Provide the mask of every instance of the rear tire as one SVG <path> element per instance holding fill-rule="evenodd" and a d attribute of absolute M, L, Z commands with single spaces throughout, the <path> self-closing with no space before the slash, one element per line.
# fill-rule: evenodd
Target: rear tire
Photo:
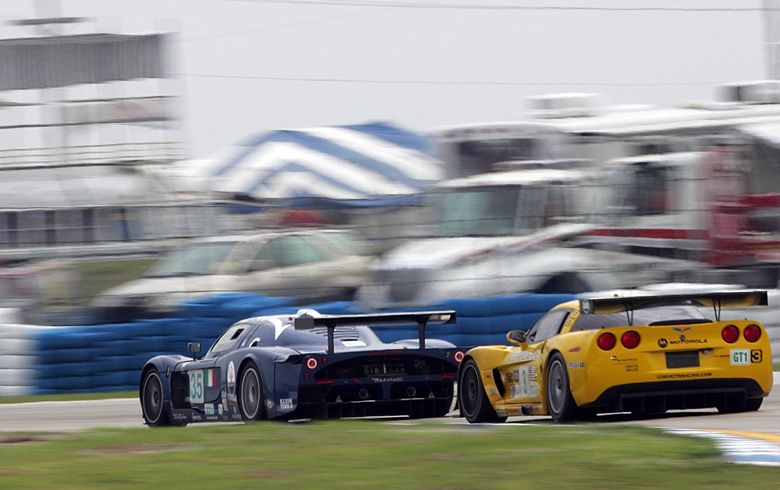
<path fill-rule="evenodd" d="M 568 375 L 564 360 L 561 354 L 556 352 L 552 355 L 547 368 L 546 396 L 548 412 L 555 422 L 562 422 L 571 420 L 577 417 L 578 408 L 571 393 Z"/>
<path fill-rule="evenodd" d="M 168 426 L 172 424 L 168 414 L 165 410 L 164 401 L 164 393 L 161 378 L 157 369 L 151 368 L 145 374 L 141 385 L 140 398 L 143 417 L 146 424 L 151 427 Z"/>
<path fill-rule="evenodd" d="M 252 361 L 242 369 L 239 377 L 238 392 L 238 402 L 242 418 L 245 421 L 258 420 L 264 418 L 264 412 L 262 392 L 262 384 L 258 369 L 254 363 Z"/>
<path fill-rule="evenodd" d="M 507 417 L 498 416 L 489 401 L 482 382 L 476 362 L 472 358 L 465 362 L 461 376 L 458 385 L 458 404 L 460 408 L 460 413 L 469 423 L 496 422 L 502 422 L 506 421 Z"/>

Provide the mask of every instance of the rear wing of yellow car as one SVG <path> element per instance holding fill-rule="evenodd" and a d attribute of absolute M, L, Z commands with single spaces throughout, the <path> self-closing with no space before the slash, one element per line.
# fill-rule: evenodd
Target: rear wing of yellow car
<path fill-rule="evenodd" d="M 736 308 L 752 306 L 766 306 L 768 302 L 766 291 L 731 291 L 721 292 L 682 294 L 647 295 L 628 297 L 591 298 L 580 300 L 580 309 L 583 314 L 605 314 L 625 312 L 630 313 L 637 309 L 681 305 L 708 306 L 714 309 L 716 320 L 720 322 L 720 314 L 721 308 Z"/>
<path fill-rule="evenodd" d="M 342 315 L 328 315 L 316 316 L 304 315 L 294 318 L 294 328 L 299 329 L 309 329 L 323 326 L 327 328 L 328 346 L 328 353 L 334 353 L 334 331 L 337 326 L 367 326 L 374 327 L 386 325 L 416 323 L 418 327 L 419 341 L 419 349 L 425 349 L 425 331 L 428 323 L 451 324 L 456 322 L 456 312 L 452 310 L 445 310 L 441 311 L 409 312 L 368 314 Z"/>

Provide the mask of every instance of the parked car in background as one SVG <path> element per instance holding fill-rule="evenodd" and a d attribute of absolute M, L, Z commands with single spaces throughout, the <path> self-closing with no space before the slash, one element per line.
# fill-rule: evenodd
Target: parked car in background
<path fill-rule="evenodd" d="M 119 308 L 152 311 L 165 311 L 186 300 L 219 293 L 241 291 L 267 295 L 293 297 L 303 302 L 311 302 L 351 298 L 357 288 L 365 279 L 371 258 L 357 236 L 345 230 L 293 230 L 208 238 L 196 241 L 165 254 L 148 269 L 141 278 L 104 291 L 95 298 L 92 305 L 105 308 Z"/>
<path fill-rule="evenodd" d="M 597 228 L 592 222 L 597 218 L 609 194 L 595 173 L 578 170 L 533 168 L 483 174 L 439 183 L 430 196 L 432 215 L 429 219 L 432 238 L 409 241 L 390 250 L 372 266 L 372 277 L 358 292 L 357 299 L 370 308 L 406 307 L 432 304 L 452 297 L 474 297 L 525 292 L 552 293 L 572 293 L 626 287 L 671 280 L 673 275 L 702 265 L 686 261 L 580 247 L 579 237 Z"/>

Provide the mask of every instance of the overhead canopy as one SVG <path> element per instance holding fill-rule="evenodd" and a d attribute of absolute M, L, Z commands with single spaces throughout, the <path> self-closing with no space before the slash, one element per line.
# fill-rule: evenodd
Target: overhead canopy
<path fill-rule="evenodd" d="M 247 197 L 262 201 L 287 201 L 293 205 L 325 202 L 350 206 L 373 206 L 407 202 L 417 197 L 423 188 L 443 178 L 444 172 L 443 163 L 428 154 L 429 142 L 424 137 L 386 123 L 365 124 L 315 128 L 296 130 L 278 130 L 254 136 L 221 152 L 211 159 L 189 162 L 190 168 L 184 169 L 187 174 L 207 179 L 209 190 Z"/>

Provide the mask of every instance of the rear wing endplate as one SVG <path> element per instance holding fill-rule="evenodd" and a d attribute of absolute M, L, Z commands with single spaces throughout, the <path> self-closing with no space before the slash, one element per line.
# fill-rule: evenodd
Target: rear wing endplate
<path fill-rule="evenodd" d="M 593 298 L 580 300 L 580 311 L 585 314 L 605 314 L 623 312 L 630 313 L 638 309 L 666 306 L 683 305 L 708 306 L 714 308 L 716 320 L 720 321 L 720 309 L 725 308 L 735 308 L 753 306 L 766 306 L 768 302 L 766 291 L 730 291 L 726 292 L 698 293 L 686 294 L 647 295 L 628 297 Z"/>
<path fill-rule="evenodd" d="M 443 311 L 409 312 L 370 314 L 313 316 L 304 315 L 294 318 L 294 328 L 299 329 L 310 329 L 316 327 L 326 327 L 328 339 L 328 353 L 332 354 L 334 350 L 334 331 L 337 326 L 368 326 L 373 327 L 397 324 L 405 324 L 414 323 L 418 324 L 419 344 L 420 349 L 425 349 L 425 332 L 427 324 L 431 323 L 444 324 L 451 324 L 456 322 L 456 312 L 452 310 L 443 310 Z"/>

